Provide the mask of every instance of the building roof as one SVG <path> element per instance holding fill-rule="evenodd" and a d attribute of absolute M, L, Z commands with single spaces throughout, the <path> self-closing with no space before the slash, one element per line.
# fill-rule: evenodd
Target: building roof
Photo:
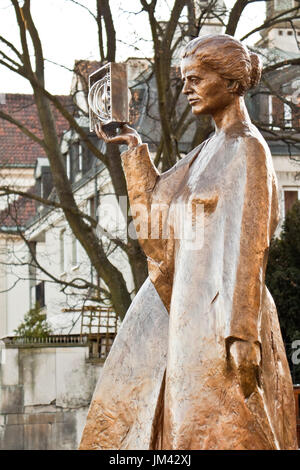
<path fill-rule="evenodd" d="M 23 167 L 34 166 L 37 158 L 46 156 L 42 147 L 24 134 L 20 129 L 13 124 L 5 120 L 0 118 L 0 166 L 14 166 Z M 32 132 L 40 138 L 42 137 L 42 131 L 39 121 L 37 109 L 34 100 L 34 96 L 29 94 L 1 94 L 0 105 L 0 111 L 19 121 Z M 61 137 L 64 131 L 69 128 L 69 124 L 61 114 L 53 107 L 53 112 L 56 124 L 58 136 Z M 58 96 L 59 99 L 68 109 L 73 110 L 73 104 L 70 96 Z"/>
<path fill-rule="evenodd" d="M 0 232 L 2 231 L 10 232 L 17 228 L 22 229 L 24 228 L 29 220 L 33 218 L 36 212 L 36 204 L 35 200 L 28 198 L 22 196 L 12 200 L 4 210 L 0 211 Z M 27 192 L 30 193 L 34 193 L 34 187 Z"/>
<path fill-rule="evenodd" d="M 277 47 L 267 48 L 259 46 L 258 46 L 254 49 L 259 53 L 264 65 L 270 65 L 274 63 L 275 64 L 277 63 L 285 60 L 296 59 L 300 57 L 300 53 L 298 52 L 287 51 L 280 49 Z"/>

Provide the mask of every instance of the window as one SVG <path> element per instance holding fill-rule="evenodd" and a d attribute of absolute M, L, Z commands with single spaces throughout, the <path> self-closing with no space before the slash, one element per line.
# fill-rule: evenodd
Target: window
<path fill-rule="evenodd" d="M 295 92 L 291 98 L 292 102 L 298 107 L 298 109 L 294 107 L 292 110 L 292 116 L 293 120 L 292 123 L 294 128 L 299 128 L 300 126 L 300 88 L 297 88 Z"/>
<path fill-rule="evenodd" d="M 36 261 L 35 263 L 36 255 L 36 242 L 28 242 L 29 248 L 29 276 L 31 281 L 35 282 L 36 278 Z"/>
<path fill-rule="evenodd" d="M 292 36 L 293 34 L 294 33 L 290 30 L 288 30 L 287 33 L 288 36 Z"/>
<path fill-rule="evenodd" d="M 83 173 L 85 173 L 89 171 L 92 168 L 96 161 L 96 158 L 88 148 L 83 144 L 81 145 L 82 161 L 82 169 Z M 92 140 L 95 146 L 99 145 L 98 142 L 91 138 L 89 139 Z"/>
<path fill-rule="evenodd" d="M 67 176 L 70 180 L 71 176 L 71 157 L 69 153 L 66 156 L 66 170 Z"/>
<path fill-rule="evenodd" d="M 40 308 L 46 307 L 45 306 L 45 290 L 44 281 L 41 281 L 40 283 L 36 285 L 35 290 L 36 304 L 37 302 Z"/>
<path fill-rule="evenodd" d="M 78 168 L 79 172 L 81 172 L 83 168 L 83 148 L 81 144 L 79 144 L 78 155 Z"/>
<path fill-rule="evenodd" d="M 90 198 L 89 199 L 89 210 L 88 208 L 89 212 L 89 215 L 94 218 L 95 218 L 96 205 L 95 196 L 94 196 Z"/>
<path fill-rule="evenodd" d="M 34 308 L 36 301 L 36 293 L 35 289 L 36 285 L 36 279 L 37 275 L 36 268 L 36 261 L 35 263 L 36 255 L 36 242 L 29 242 L 29 255 L 28 262 L 29 274 L 30 304 L 30 308 Z"/>
<path fill-rule="evenodd" d="M 66 167 L 68 176 L 71 181 L 72 182 L 76 181 L 81 178 L 83 174 L 87 173 L 93 166 L 96 161 L 96 159 L 89 149 L 85 145 L 85 144 L 78 141 L 72 143 L 69 148 L 69 153 L 66 162 Z M 94 145 L 99 146 L 98 142 L 94 138 L 90 137 L 94 144 Z"/>
<path fill-rule="evenodd" d="M 66 257 L 65 248 L 66 231 L 64 228 L 60 233 L 60 269 L 61 273 L 64 273 L 66 271 L 65 266 Z"/>
<path fill-rule="evenodd" d="M 287 212 L 291 209 L 294 204 L 299 198 L 299 194 L 300 190 L 296 189 L 285 189 L 284 192 L 284 213 L 286 217 Z"/>
<path fill-rule="evenodd" d="M 82 147 L 80 143 L 79 142 L 75 142 L 70 145 L 70 146 L 69 150 L 71 163 L 71 173 L 70 177 L 71 181 L 72 182 L 76 181 L 81 178 L 82 174 Z"/>
<path fill-rule="evenodd" d="M 273 124 L 273 98 L 270 94 L 268 97 L 268 103 L 269 115 L 268 113 L 269 119 L 269 125 L 272 126 Z"/>
<path fill-rule="evenodd" d="M 279 30 L 278 33 L 281 37 L 283 35 L 283 31 L 281 30 Z"/>
<path fill-rule="evenodd" d="M 72 266 L 74 267 L 78 265 L 78 243 L 77 239 L 73 234 L 72 237 Z"/>
<path fill-rule="evenodd" d="M 286 103 L 284 103 L 283 106 L 284 119 L 284 123 L 285 127 L 289 127 L 288 128 L 292 127 L 292 109 L 290 105 Z M 290 100 L 291 97 L 286 97 L 287 100 Z"/>
<path fill-rule="evenodd" d="M 100 197 L 100 193 L 98 191 L 97 194 L 88 199 L 88 214 L 96 220 L 97 220 L 97 211 L 99 204 Z"/>
<path fill-rule="evenodd" d="M 269 95 L 269 122 L 270 126 L 275 130 L 279 130 L 278 129 L 283 126 L 283 102 L 276 96 Z"/>
<path fill-rule="evenodd" d="M 282 101 L 279 97 L 270 95 L 268 99 L 269 101 L 268 108 L 269 106 L 269 124 L 273 129 L 277 130 L 283 128 L 290 128 L 298 126 L 299 118 L 298 113 L 294 110 L 292 108 L 289 104 Z M 293 101 L 291 96 L 286 96 L 284 98 L 289 102 Z"/>

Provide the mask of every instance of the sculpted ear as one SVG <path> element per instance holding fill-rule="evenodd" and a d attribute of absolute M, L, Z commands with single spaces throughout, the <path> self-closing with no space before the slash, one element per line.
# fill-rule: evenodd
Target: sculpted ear
<path fill-rule="evenodd" d="M 228 80 L 227 88 L 231 91 L 230 92 L 234 93 L 238 93 L 239 91 L 239 82 L 236 80 Z"/>

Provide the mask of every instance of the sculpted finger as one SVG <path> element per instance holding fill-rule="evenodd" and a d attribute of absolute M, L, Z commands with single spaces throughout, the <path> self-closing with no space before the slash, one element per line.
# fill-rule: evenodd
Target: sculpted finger
<path fill-rule="evenodd" d="M 95 125 L 94 129 L 97 136 L 97 137 L 102 139 L 103 138 L 102 135 L 101 129 L 98 123 L 96 124 Z"/>
<path fill-rule="evenodd" d="M 128 131 L 134 131 L 134 129 L 127 124 L 125 124 L 127 123 L 123 124 L 122 128 L 122 132 L 123 130 Z"/>
<path fill-rule="evenodd" d="M 99 139 L 103 139 L 102 135 L 100 133 L 97 129 L 98 128 L 95 128 L 95 132 L 97 136 Z"/>
<path fill-rule="evenodd" d="M 106 143 L 108 139 L 107 136 L 102 128 L 102 124 L 101 123 L 97 123 L 95 126 L 95 130 L 96 134 L 99 138 L 104 140 Z"/>
<path fill-rule="evenodd" d="M 128 140 L 124 139 L 124 136 L 113 136 L 115 137 L 111 137 L 109 140 L 110 143 L 122 144 L 126 144 Z"/>
<path fill-rule="evenodd" d="M 105 136 L 106 138 L 106 136 L 101 126 L 101 123 L 97 123 L 95 126 L 95 129 L 97 136 L 103 139 Z"/>

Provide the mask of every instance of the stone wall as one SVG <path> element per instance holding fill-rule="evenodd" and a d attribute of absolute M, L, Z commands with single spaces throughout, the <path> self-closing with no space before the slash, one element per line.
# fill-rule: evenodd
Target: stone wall
<path fill-rule="evenodd" d="M 77 448 L 93 392 L 103 364 L 89 361 L 88 345 L 68 345 L 44 347 L 2 345 L 0 371 L 0 450 L 7 450 L 71 450 Z"/>

